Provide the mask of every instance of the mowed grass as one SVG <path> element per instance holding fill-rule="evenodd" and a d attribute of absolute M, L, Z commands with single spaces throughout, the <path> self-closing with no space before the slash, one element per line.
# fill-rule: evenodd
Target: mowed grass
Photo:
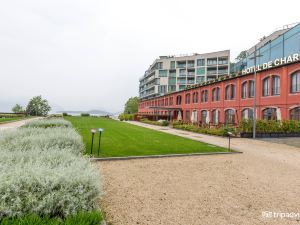
<path fill-rule="evenodd" d="M 0 118 L 0 124 L 3 123 L 16 121 L 21 120 L 26 118 L 24 117 L 13 117 L 9 118 Z"/>
<path fill-rule="evenodd" d="M 67 120 L 70 121 L 73 125 L 81 134 L 86 147 L 86 153 L 90 155 L 91 143 L 91 128 L 103 128 L 104 130 L 101 141 L 100 157 L 132 156 L 156 155 L 161 154 L 171 154 L 194 153 L 219 152 L 225 152 L 229 150 L 221 147 L 214 146 L 204 143 L 195 141 L 181 137 L 149 129 L 110 119 L 91 117 L 63 117 Z M 97 156 L 97 152 L 99 137 L 99 131 L 95 135 L 93 149 L 93 155 Z"/>

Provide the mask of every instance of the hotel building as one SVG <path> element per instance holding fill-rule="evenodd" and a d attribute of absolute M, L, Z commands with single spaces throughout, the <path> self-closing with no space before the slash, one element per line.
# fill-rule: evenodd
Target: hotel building
<path fill-rule="evenodd" d="M 222 51 L 203 54 L 196 54 L 176 56 L 161 56 L 153 62 L 153 63 L 145 72 L 144 76 L 140 78 L 139 93 L 140 99 L 148 99 L 166 94 L 167 93 L 184 90 L 188 85 L 197 84 L 209 80 L 211 80 L 223 75 L 228 75 L 230 70 L 230 65 L 229 61 L 230 57 L 230 50 Z"/>
<path fill-rule="evenodd" d="M 286 28 L 272 34 L 264 39 L 253 48 L 249 49 L 247 57 L 232 66 L 230 75 L 221 76 L 211 80 L 207 80 L 198 84 L 187 86 L 186 89 L 148 99 L 142 99 L 139 105 L 139 116 L 154 119 L 177 119 L 189 122 L 214 125 L 220 124 L 237 124 L 243 119 L 248 119 L 253 117 L 254 91 L 254 79 L 256 79 L 256 97 L 257 107 L 255 112 L 258 119 L 275 120 L 291 119 L 296 120 L 300 120 L 300 24 L 290 28 Z M 255 78 L 254 74 L 254 58 L 256 48 L 257 64 L 256 68 L 257 74 Z"/>

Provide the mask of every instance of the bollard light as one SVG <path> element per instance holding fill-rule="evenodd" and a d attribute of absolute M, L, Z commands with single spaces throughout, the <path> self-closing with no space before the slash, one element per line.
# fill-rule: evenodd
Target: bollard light
<path fill-rule="evenodd" d="M 92 137 L 91 150 L 91 156 L 92 154 L 93 146 L 94 136 L 96 132 L 96 129 L 92 128 L 94 129 L 91 129 Z"/>
<path fill-rule="evenodd" d="M 227 132 L 229 139 L 229 148 L 228 148 L 230 152 L 230 137 L 234 135 L 233 134 L 232 132 Z"/>
<path fill-rule="evenodd" d="M 100 147 L 102 132 L 105 130 L 102 128 L 100 128 L 98 129 L 99 133 L 99 138 L 98 151 L 98 157 L 100 152 Z"/>

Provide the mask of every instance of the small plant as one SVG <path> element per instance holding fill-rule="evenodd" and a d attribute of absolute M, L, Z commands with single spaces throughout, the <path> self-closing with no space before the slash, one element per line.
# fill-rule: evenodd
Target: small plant
<path fill-rule="evenodd" d="M 81 117 L 89 117 L 91 115 L 88 113 L 81 113 Z"/>

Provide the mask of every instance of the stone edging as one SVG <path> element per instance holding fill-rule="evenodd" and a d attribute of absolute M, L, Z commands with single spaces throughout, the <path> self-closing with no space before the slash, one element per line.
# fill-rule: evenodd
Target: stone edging
<path fill-rule="evenodd" d="M 212 155 L 218 155 L 235 154 L 239 154 L 244 152 L 238 151 L 233 151 L 231 152 L 218 152 L 202 153 L 198 153 L 180 154 L 175 154 L 157 155 L 139 156 L 118 157 L 114 157 L 96 158 L 90 158 L 91 161 L 107 161 L 122 160 L 141 159 L 153 158 L 157 158 L 176 157 L 193 156 Z"/>

